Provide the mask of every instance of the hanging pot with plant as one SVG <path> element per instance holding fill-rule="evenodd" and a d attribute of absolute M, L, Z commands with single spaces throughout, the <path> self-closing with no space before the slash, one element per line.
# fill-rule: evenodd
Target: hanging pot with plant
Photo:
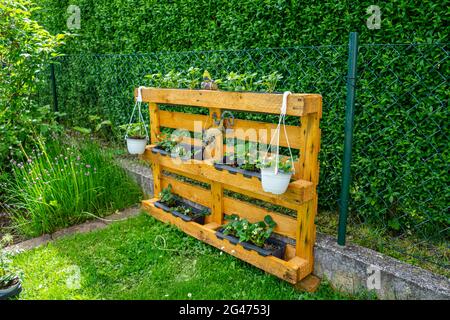
<path fill-rule="evenodd" d="M 285 122 L 285 118 L 287 107 L 287 98 L 291 92 L 284 92 L 283 97 L 281 111 L 278 125 L 272 138 L 266 154 L 260 165 L 261 171 L 261 181 L 263 190 L 277 195 L 285 193 L 289 185 L 293 172 L 294 174 L 293 158 L 286 130 Z M 281 125 L 283 125 L 284 132 L 288 146 L 290 155 L 290 159 L 286 160 L 280 159 L 279 149 Z M 276 138 L 275 152 L 268 156 L 270 150 L 272 152 L 272 146 Z"/>
<path fill-rule="evenodd" d="M 264 162 L 261 166 L 261 179 L 262 187 L 265 192 L 269 192 L 275 194 L 283 194 L 287 189 L 291 179 L 293 171 L 292 161 L 288 159 L 286 160 L 280 160 L 270 161 Z M 273 164 L 276 163 L 276 165 Z"/>
<path fill-rule="evenodd" d="M 135 105 L 133 109 L 129 124 L 127 125 L 125 137 L 127 145 L 128 152 L 131 154 L 144 154 L 148 139 L 148 133 L 147 128 L 144 121 L 141 109 L 142 99 L 142 87 L 139 87 Z M 134 123 L 133 124 L 133 120 L 136 110 L 137 109 L 138 122 Z"/>

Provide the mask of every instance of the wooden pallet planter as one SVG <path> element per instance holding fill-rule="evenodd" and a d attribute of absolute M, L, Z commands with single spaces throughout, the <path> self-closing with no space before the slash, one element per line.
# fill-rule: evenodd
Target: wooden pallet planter
<path fill-rule="evenodd" d="M 317 209 L 317 194 L 316 190 L 319 174 L 318 154 L 320 145 L 320 132 L 319 123 L 322 112 L 322 97 L 317 94 L 291 94 L 288 98 L 287 115 L 300 117 L 300 126 L 286 126 L 291 147 L 299 150 L 299 159 L 295 164 L 296 172 L 285 194 L 279 195 L 264 192 L 258 174 L 252 175 L 218 166 L 211 161 L 205 160 L 176 161 L 172 158 L 159 152 L 154 152 L 161 127 L 194 131 L 199 122 L 203 129 L 212 123 L 213 114 L 220 117 L 222 110 L 241 111 L 279 114 L 283 94 L 275 94 L 151 88 L 142 88 L 143 101 L 149 103 L 151 143 L 142 157 L 152 165 L 155 195 L 170 184 L 174 193 L 210 209 L 211 214 L 205 217 L 204 225 L 193 221 L 188 222 L 164 211 L 156 205 L 157 198 L 142 201 L 143 208 L 151 215 L 161 221 L 175 225 L 186 233 L 198 239 L 270 273 L 292 284 L 297 284 L 313 271 L 313 248 L 315 240 L 315 229 L 314 220 Z M 216 233 L 224 224 L 224 214 L 235 214 L 252 222 L 261 221 L 268 213 L 277 224 L 274 233 L 290 239 L 295 245 L 287 244 L 284 257 L 264 256 L 239 244 L 234 244 L 225 238 L 218 238 Z M 226 138 L 233 137 L 248 141 L 267 143 L 271 140 L 270 134 L 277 124 L 237 119 L 232 129 L 226 133 Z M 224 190 L 230 191 L 288 208 L 297 212 L 297 218 L 270 211 L 250 203 L 226 196 Z M 159 104 L 170 105 L 196 106 L 209 109 L 209 115 L 201 115 L 159 110 Z M 179 180 L 162 172 L 173 173 L 208 185 L 209 189 Z M 249 128 L 255 129 L 258 134 L 249 136 L 241 135 Z M 287 141 L 283 136 L 280 140 L 280 146 L 287 146 Z M 202 142 L 192 138 L 192 145 L 200 146 Z M 269 135 L 262 134 L 262 130 L 269 130 Z"/>

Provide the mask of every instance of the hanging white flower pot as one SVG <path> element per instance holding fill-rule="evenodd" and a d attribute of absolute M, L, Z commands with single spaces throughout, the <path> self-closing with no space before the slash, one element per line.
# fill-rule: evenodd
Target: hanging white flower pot
<path fill-rule="evenodd" d="M 275 167 L 269 167 L 267 168 L 261 168 L 261 177 L 262 187 L 265 192 L 269 192 L 275 194 L 282 194 L 286 192 L 292 176 L 292 172 L 288 173 L 281 172 L 275 173 Z"/>
<path fill-rule="evenodd" d="M 278 195 L 285 193 L 289 185 L 294 169 L 293 159 L 285 124 L 285 118 L 287 107 L 287 99 L 290 93 L 291 92 L 284 92 L 278 125 L 271 140 L 267 151 L 260 167 L 261 169 L 261 180 L 263 191 Z M 279 154 L 279 145 L 281 125 L 283 125 L 284 132 L 288 146 L 290 157 L 290 161 L 281 161 Z M 274 143 L 276 148 L 274 153 L 269 156 L 269 150 L 272 151 L 272 147 Z"/>
<path fill-rule="evenodd" d="M 133 138 L 127 137 L 126 141 L 127 143 L 127 149 L 129 153 L 134 155 L 135 154 L 139 155 L 144 153 L 147 143 L 147 139 L 145 138 Z"/>
<path fill-rule="evenodd" d="M 139 87 L 135 105 L 133 109 L 129 124 L 126 127 L 126 132 L 125 137 L 127 145 L 127 149 L 130 154 L 137 155 L 143 154 L 145 151 L 148 139 L 148 133 L 147 128 L 144 121 L 141 109 L 142 97 L 142 87 Z M 137 108 L 138 116 L 138 122 L 133 124 L 133 118 Z"/>

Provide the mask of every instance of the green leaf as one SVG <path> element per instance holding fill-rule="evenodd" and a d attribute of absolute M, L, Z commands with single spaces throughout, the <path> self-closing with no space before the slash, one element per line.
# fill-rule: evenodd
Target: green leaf
<path fill-rule="evenodd" d="M 81 133 L 86 134 L 90 134 L 92 132 L 91 129 L 77 126 L 76 126 L 74 127 L 73 128 L 73 129 Z"/>

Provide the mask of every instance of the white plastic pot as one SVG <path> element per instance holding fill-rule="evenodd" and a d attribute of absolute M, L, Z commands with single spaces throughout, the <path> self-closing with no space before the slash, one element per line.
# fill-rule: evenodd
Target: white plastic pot
<path fill-rule="evenodd" d="M 133 138 L 127 138 L 127 148 L 129 153 L 132 154 L 143 154 L 145 151 L 147 140 L 146 138 L 139 138 L 141 139 Z"/>
<path fill-rule="evenodd" d="M 283 194 L 287 189 L 291 179 L 292 173 L 287 173 L 279 172 L 275 175 L 275 168 L 270 167 L 268 168 L 261 168 L 261 177 L 262 187 L 265 192 L 269 192 L 273 194 Z"/>

